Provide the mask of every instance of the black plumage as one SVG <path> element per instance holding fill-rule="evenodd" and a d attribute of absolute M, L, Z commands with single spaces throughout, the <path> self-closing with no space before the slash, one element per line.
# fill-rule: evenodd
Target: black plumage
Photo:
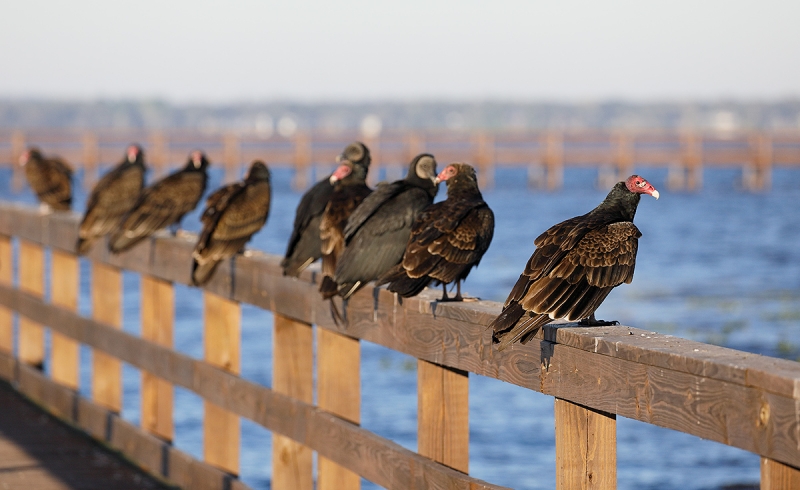
<path fill-rule="evenodd" d="M 393 267 L 379 278 L 378 284 L 388 283 L 388 289 L 405 297 L 415 296 L 434 280 L 444 286 L 442 301 L 454 300 L 461 301 L 461 281 L 465 279 L 473 267 L 477 266 L 492 241 L 494 226 L 494 215 L 480 193 L 474 168 L 464 163 L 455 163 L 446 167 L 436 179 L 447 182 L 447 199 L 430 206 L 420 213 L 414 223 L 401 263 Z M 448 298 L 446 285 L 453 282 L 457 284 L 456 297 Z"/>
<path fill-rule="evenodd" d="M 208 160 L 202 151 L 193 151 L 182 169 L 167 176 L 144 189 L 133 208 L 128 212 L 110 237 L 109 248 L 114 254 L 128 249 L 162 228 L 179 224 L 184 215 L 196 207 L 206 189 Z"/>
<path fill-rule="evenodd" d="M 346 246 L 338 261 L 334 278 L 337 285 L 339 295 L 346 299 L 368 282 L 376 279 L 402 260 L 404 250 L 410 234 L 412 225 L 418 214 L 432 203 L 438 189 L 436 178 L 436 161 L 431 154 L 422 154 L 412 159 L 406 178 L 392 183 L 379 185 L 349 217 L 344 233 Z"/>
<path fill-rule="evenodd" d="M 345 246 L 344 229 L 349 217 L 372 191 L 366 184 L 367 167 L 358 165 L 344 158 L 340 166 L 335 170 L 330 179 L 335 188 L 322 215 L 319 230 L 321 245 L 323 279 L 319 289 L 325 299 L 329 298 L 337 293 L 337 286 L 333 279 L 335 273 L 337 261 Z"/>
<path fill-rule="evenodd" d="M 296 276 L 308 266 L 321 257 L 321 244 L 319 232 L 322 216 L 333 192 L 334 188 L 329 176 L 313 185 L 302 197 L 297 207 L 293 230 L 287 245 L 285 256 L 281 263 L 284 275 Z M 371 160 L 369 149 L 362 143 L 354 142 L 346 147 L 342 154 L 337 157 L 337 161 L 347 160 L 368 170 Z"/>
<path fill-rule="evenodd" d="M 642 194 L 648 194 L 658 199 L 658 191 L 642 177 L 634 175 L 616 184 L 601 204 L 587 214 L 566 220 L 548 229 L 535 240 L 536 249 L 507 299 L 501 314 L 490 324 L 494 341 L 500 343 L 499 350 L 519 340 L 526 343 L 539 328 L 553 320 L 562 318 L 571 321 L 580 321 L 587 325 L 605 325 L 613 322 L 596 321 L 594 313 L 613 288 L 623 283 L 630 283 L 633 278 L 640 231 L 632 222 Z"/>
<path fill-rule="evenodd" d="M 217 190 L 208 197 L 201 219 L 203 227 L 193 253 L 192 281 L 196 285 L 202 285 L 210 279 L 219 262 L 240 252 L 253 235 L 263 227 L 268 218 L 271 201 L 271 190 L 270 173 L 266 165 L 260 161 L 254 161 L 243 181 L 226 185 Z"/>
<path fill-rule="evenodd" d="M 100 179 L 91 191 L 84 216 L 80 225 L 76 249 L 78 254 L 86 254 L 95 240 L 111 232 L 115 229 L 128 211 L 136 204 L 144 185 L 145 164 L 143 150 L 137 145 L 130 145 L 127 150 L 125 159 Z"/>
<path fill-rule="evenodd" d="M 73 170 L 64 160 L 58 157 L 45 158 L 38 148 L 31 147 L 20 156 L 19 162 L 24 168 L 27 181 L 40 202 L 54 210 L 65 211 L 71 209 L 72 199 L 72 182 Z"/>

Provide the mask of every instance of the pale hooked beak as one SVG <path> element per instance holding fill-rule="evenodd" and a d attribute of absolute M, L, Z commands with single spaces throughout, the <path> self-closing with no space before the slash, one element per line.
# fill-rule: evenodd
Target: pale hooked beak
<path fill-rule="evenodd" d="M 650 195 L 656 199 L 657 200 L 658 200 L 660 195 L 658 191 L 657 190 L 653 190 L 653 191 Z"/>

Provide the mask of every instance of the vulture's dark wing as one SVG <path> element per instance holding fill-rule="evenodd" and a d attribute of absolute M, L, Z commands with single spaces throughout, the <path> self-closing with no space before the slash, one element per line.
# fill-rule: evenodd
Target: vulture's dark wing
<path fill-rule="evenodd" d="M 87 204 L 87 210 L 80 228 L 80 238 L 90 238 L 104 235 L 112 231 L 127 212 L 131 209 L 138 199 L 144 183 L 144 169 L 137 165 L 124 165 L 116 168 L 104 176 L 95 186 Z"/>
<path fill-rule="evenodd" d="M 365 185 L 350 185 L 333 193 L 322 215 L 319 227 L 319 235 L 321 244 L 320 249 L 322 256 L 322 271 L 325 276 L 333 277 L 336 267 L 336 263 L 345 246 L 344 229 L 348 219 L 354 211 L 372 191 Z"/>
<path fill-rule="evenodd" d="M 72 202 L 72 170 L 63 160 L 56 158 L 38 160 L 31 160 L 25 165 L 26 174 L 29 184 L 40 201 L 57 210 L 69 210 Z"/>
<path fill-rule="evenodd" d="M 380 183 L 376 189 L 360 204 L 350 216 L 345 227 L 344 232 L 345 240 L 349 241 L 358 230 L 379 209 L 386 203 L 394 197 L 410 187 L 404 181 L 400 180 L 390 183 Z"/>
<path fill-rule="evenodd" d="M 321 256 L 320 249 L 319 229 L 321 216 L 333 191 L 333 187 L 327 178 L 318 182 L 305 193 L 298 204 L 295 217 L 293 230 L 288 243 L 286 253 L 281 265 L 284 269 L 284 274 L 296 276 L 301 270 Z"/>
<path fill-rule="evenodd" d="M 207 177 L 204 172 L 178 172 L 165 178 L 143 191 L 135 206 L 127 215 L 113 235 L 109 245 L 113 251 L 123 251 L 158 230 L 178 222 L 187 213 L 194 209 L 201 198 L 206 186 Z"/>

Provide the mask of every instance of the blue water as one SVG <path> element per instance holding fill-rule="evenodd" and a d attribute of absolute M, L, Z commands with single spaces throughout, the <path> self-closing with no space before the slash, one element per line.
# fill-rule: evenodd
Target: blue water
<path fill-rule="evenodd" d="M 662 192 L 660 201 L 644 196 L 635 220 L 642 233 L 634 282 L 616 289 L 598 311 L 598 318 L 614 319 L 628 325 L 756 353 L 793 359 L 800 357 L 800 259 L 800 212 L 800 172 L 776 169 L 771 192 L 751 193 L 739 190 L 740 171 L 722 169 L 706 171 L 703 190 L 693 193 L 670 192 L 666 187 L 666 172 L 658 169 L 638 169 Z M 553 398 L 474 374 L 470 379 L 471 474 L 494 483 L 525 489 L 551 489 L 555 484 L 553 414 Z M 525 170 L 498 169 L 494 187 L 483 194 L 495 212 L 497 224 L 494 240 L 481 265 L 464 284 L 466 293 L 502 302 L 533 250 L 532 240 L 550 225 L 592 209 L 607 193 L 595 187 L 596 171 L 567 169 L 562 191 L 546 192 L 527 189 Z M 624 418 L 618 418 L 618 480 L 620 489 L 720 489 L 733 484 L 755 484 L 759 478 L 759 457 L 740 450 Z M 416 447 L 416 363 L 414 359 L 364 341 L 362 368 L 363 385 L 362 426 L 415 451 Z M 242 376 L 262 384 L 271 385 L 271 314 L 245 305 L 243 309 Z M 290 189 L 291 172 L 279 169 L 273 172 L 274 205 L 267 226 L 252 239 L 251 247 L 282 255 L 300 194 Z M 241 477 L 254 488 L 269 488 L 271 457 L 269 431 L 243 419 Z M 196 357 L 202 356 L 200 291 L 176 285 L 176 349 Z M 175 389 L 176 446 L 201 458 L 202 400 L 188 391 Z M 138 333 L 138 275 L 125 273 L 124 329 Z M 139 419 L 139 372 L 126 365 L 123 416 L 135 422 Z M 11 187 L 7 170 L 0 180 L 0 198 L 32 203 L 34 199 L 27 188 L 17 193 Z M 83 262 L 80 311 L 89 315 L 88 263 Z M 81 391 L 88 395 L 88 349 L 84 349 Z M 184 220 L 184 227 L 197 232 L 199 209 Z M 222 172 L 214 170 L 210 190 L 220 184 Z M 78 191 L 76 209 L 82 212 L 86 193 Z"/>

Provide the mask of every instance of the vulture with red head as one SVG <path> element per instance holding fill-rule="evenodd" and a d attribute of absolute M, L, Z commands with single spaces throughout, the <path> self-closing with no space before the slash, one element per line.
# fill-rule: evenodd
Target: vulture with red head
<path fill-rule="evenodd" d="M 519 340 L 525 344 L 544 325 L 555 319 L 578 321 L 585 325 L 606 325 L 615 323 L 595 320 L 595 312 L 613 288 L 623 283 L 630 283 L 633 277 L 640 230 L 632 223 L 642 194 L 648 194 L 658 199 L 659 193 L 648 181 L 637 175 L 633 175 L 615 185 L 601 204 L 587 214 L 569 219 L 553 226 L 539 236 L 534 243 L 537 247 L 507 299 L 501 313 L 490 325 L 493 330 L 493 340 L 498 343 L 501 350 Z"/>
<path fill-rule="evenodd" d="M 337 263 L 334 278 L 337 288 L 337 293 L 345 300 L 367 283 L 376 279 L 401 261 L 410 235 L 413 222 L 421 211 L 431 205 L 438 189 L 438 182 L 436 178 L 436 161 L 431 154 L 420 154 L 411 161 L 406 178 L 389 184 L 382 184 L 361 203 L 349 217 L 344 232 L 345 248 Z"/>
<path fill-rule="evenodd" d="M 77 254 L 82 255 L 89 251 L 94 240 L 111 232 L 116 228 L 127 213 L 131 210 L 138 200 L 144 185 L 145 165 L 143 151 L 138 145 L 132 145 L 127 148 L 125 159 L 100 179 L 91 191 L 84 216 L 79 229 L 79 237 L 76 244 Z"/>
<path fill-rule="evenodd" d="M 20 156 L 19 164 L 24 167 L 27 181 L 40 202 L 54 210 L 67 211 L 71 209 L 72 199 L 72 180 L 73 170 L 64 160 L 58 157 L 45 158 L 38 148 L 31 147 Z"/>
<path fill-rule="evenodd" d="M 329 176 L 315 184 L 302 197 L 297 207 L 293 230 L 287 245 L 285 256 L 281 263 L 284 275 L 297 276 L 307 267 L 322 256 L 320 234 L 320 224 L 327 205 L 334 191 L 334 185 Z M 337 159 L 338 163 L 346 160 L 362 168 L 365 176 L 371 162 L 371 156 L 369 150 L 363 143 L 355 142 L 346 147 L 342 154 Z"/>
<path fill-rule="evenodd" d="M 378 284 L 388 283 L 388 289 L 404 297 L 416 296 L 432 281 L 442 284 L 444 289 L 442 301 L 462 301 L 461 290 L 461 281 L 465 279 L 472 268 L 477 266 L 492 241 L 494 226 L 494 214 L 482 197 L 474 168 L 464 163 L 454 163 L 446 167 L 437 177 L 438 181 L 445 181 L 447 185 L 447 199 L 425 209 L 415 220 L 401 263 L 393 267 L 378 280 Z M 456 281 L 457 294 L 452 298 L 448 297 L 446 285 Z"/>
<path fill-rule="evenodd" d="M 244 180 L 223 186 L 208 197 L 201 219 L 203 227 L 193 253 L 192 281 L 195 286 L 205 284 L 212 276 L 219 262 L 240 252 L 253 235 L 263 227 L 269 215 L 271 200 L 271 192 L 270 171 L 262 161 L 254 161 L 251 166 Z"/>
<path fill-rule="evenodd" d="M 114 253 L 119 253 L 128 249 L 163 228 L 179 224 L 184 215 L 196 207 L 206 188 L 208 178 L 207 174 L 208 160 L 202 151 L 193 151 L 182 169 L 167 176 L 144 189 L 133 208 L 129 211 L 111 236 L 108 248 Z"/>
<path fill-rule="evenodd" d="M 333 279 L 335 273 L 337 261 L 345 247 L 344 229 L 348 219 L 353 212 L 372 191 L 366 184 L 367 168 L 350 161 L 345 153 L 340 160 L 341 164 L 329 178 L 334 187 L 333 191 L 322 215 L 319 230 L 322 259 L 322 271 L 323 277 L 319 289 L 324 298 L 329 298 L 337 293 L 337 286 Z"/>

